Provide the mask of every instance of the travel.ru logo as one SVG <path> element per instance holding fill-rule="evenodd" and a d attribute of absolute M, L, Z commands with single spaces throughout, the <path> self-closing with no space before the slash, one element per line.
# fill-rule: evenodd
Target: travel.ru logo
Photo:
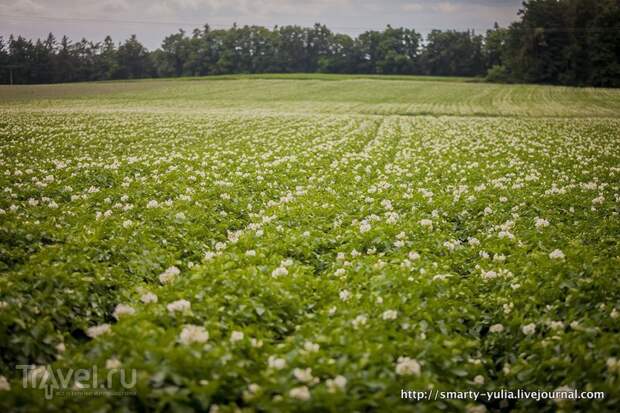
<path fill-rule="evenodd" d="M 24 388 L 36 388 L 44 390 L 45 399 L 49 400 L 56 394 L 64 396 L 85 396 L 107 396 L 114 395 L 123 396 L 136 394 L 127 390 L 134 388 L 137 381 L 137 373 L 135 369 L 118 368 L 108 369 L 102 377 L 100 372 L 95 365 L 88 369 L 62 369 L 49 366 L 17 365 L 17 369 L 22 371 L 22 384 Z M 113 390 L 116 382 L 116 389 L 122 388 L 121 392 Z"/>

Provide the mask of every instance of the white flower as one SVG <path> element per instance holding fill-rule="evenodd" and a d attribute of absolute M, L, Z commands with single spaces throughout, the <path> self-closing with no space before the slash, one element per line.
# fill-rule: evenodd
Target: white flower
<path fill-rule="evenodd" d="M 182 299 L 173 302 L 167 305 L 167 309 L 171 312 L 184 312 L 190 310 L 191 306 L 191 303 L 186 300 Z"/>
<path fill-rule="evenodd" d="M 158 302 L 158 296 L 151 292 L 147 292 L 141 296 L 141 301 L 146 304 L 150 303 L 154 303 Z"/>
<path fill-rule="evenodd" d="M 471 246 L 476 246 L 480 245 L 480 241 L 477 238 L 473 237 L 468 237 L 468 244 Z"/>
<path fill-rule="evenodd" d="M 193 325 L 185 325 L 180 335 L 179 340 L 182 344 L 188 345 L 194 343 L 205 343 L 209 339 L 209 335 L 203 326 Z"/>
<path fill-rule="evenodd" d="M 284 267 L 289 267 L 293 265 L 294 264 L 294 260 L 290 258 L 288 258 L 283 260 L 282 260 L 280 265 Z"/>
<path fill-rule="evenodd" d="M 482 375 L 478 375 L 474 377 L 474 384 L 479 385 L 483 385 L 485 381 L 484 377 Z"/>
<path fill-rule="evenodd" d="M 162 273 L 159 275 L 159 279 L 162 284 L 167 284 L 171 282 L 175 279 L 176 276 L 180 274 L 180 270 L 175 266 L 171 266 Z"/>
<path fill-rule="evenodd" d="M 340 375 L 339 375 L 334 378 L 335 379 L 330 379 L 326 380 L 326 386 L 328 390 L 328 392 L 333 393 L 334 393 L 340 390 L 340 391 L 344 391 L 346 387 L 347 381 L 347 380 L 344 376 Z"/>
<path fill-rule="evenodd" d="M 492 279 L 497 277 L 498 275 L 495 271 L 489 270 L 491 271 L 487 271 L 481 270 L 481 274 L 483 279 L 487 280 L 488 279 Z"/>
<path fill-rule="evenodd" d="M 614 357 L 611 357 L 607 359 L 606 364 L 608 370 L 613 373 L 616 372 L 620 372 L 620 360 Z"/>
<path fill-rule="evenodd" d="M 539 230 L 550 225 L 549 221 L 546 221 L 548 220 L 542 218 L 536 217 L 535 220 L 535 227 L 538 231 Z"/>
<path fill-rule="evenodd" d="M 364 315 L 359 315 L 354 319 L 352 320 L 352 324 L 355 329 L 356 329 L 360 326 L 362 326 L 366 324 L 367 322 L 367 317 Z"/>
<path fill-rule="evenodd" d="M 101 324 L 103 325 L 99 325 L 91 327 L 87 329 L 86 333 L 89 337 L 94 338 L 103 334 L 110 332 L 110 328 L 111 329 L 109 324 Z"/>
<path fill-rule="evenodd" d="M 268 366 L 273 369 L 280 370 L 286 367 L 286 360 L 282 358 L 278 358 L 274 356 L 270 356 L 268 359 Z"/>
<path fill-rule="evenodd" d="M 114 358 L 107 359 L 105 365 L 106 369 L 112 370 L 119 369 L 122 365 L 122 364 L 118 359 L 113 357 Z"/>
<path fill-rule="evenodd" d="M 211 251 L 206 251 L 204 255 L 204 259 L 208 261 L 212 259 L 216 256 L 216 253 L 215 253 Z"/>
<path fill-rule="evenodd" d="M 500 333 L 504 331 L 504 326 L 501 324 L 493 324 L 489 329 L 490 332 L 493 333 Z"/>
<path fill-rule="evenodd" d="M 113 317 L 118 320 L 121 316 L 128 315 L 132 315 L 135 313 L 135 309 L 132 307 L 128 305 L 124 304 L 118 304 L 115 308 L 114 312 L 113 313 Z"/>
<path fill-rule="evenodd" d="M 432 280 L 435 281 L 443 281 L 453 276 L 451 275 L 453 274 L 438 274 L 434 276 Z M 422 268 L 420 271 L 422 272 Z"/>
<path fill-rule="evenodd" d="M 289 392 L 289 396 L 296 399 L 300 400 L 305 401 L 309 400 L 311 397 L 309 390 L 307 386 L 299 386 L 301 387 L 296 387 L 291 389 Z"/>
<path fill-rule="evenodd" d="M 150 200 L 147 204 L 147 208 L 157 208 L 159 204 L 158 205 L 158 201 L 154 200 Z"/>
<path fill-rule="evenodd" d="M 320 345 L 312 342 L 310 341 L 305 341 L 304 344 L 304 350 L 308 352 L 318 352 L 320 348 Z"/>
<path fill-rule="evenodd" d="M 233 331 L 230 338 L 230 341 L 233 343 L 243 340 L 244 336 L 243 332 L 237 331 Z"/>
<path fill-rule="evenodd" d="M 335 271 L 334 275 L 338 277 L 345 275 L 346 271 L 345 269 L 341 268 L 340 268 Z"/>
<path fill-rule="evenodd" d="M 398 312 L 395 310 L 386 310 L 382 315 L 382 319 L 385 320 L 395 320 L 397 317 L 398 316 Z"/>
<path fill-rule="evenodd" d="M 432 220 L 428 219 L 423 219 L 419 221 L 419 223 L 420 225 L 425 227 L 432 228 L 433 222 Z"/>
<path fill-rule="evenodd" d="M 245 254 L 247 256 L 252 256 L 252 257 L 256 256 L 256 251 L 254 250 L 247 250 Z"/>
<path fill-rule="evenodd" d="M 362 220 L 359 226 L 360 233 L 364 233 L 369 231 L 371 230 L 371 226 L 369 222 L 365 220 Z"/>
<path fill-rule="evenodd" d="M 563 260 L 565 257 L 564 253 L 560 250 L 558 249 L 556 249 L 550 253 L 549 256 L 550 259 Z"/>
<path fill-rule="evenodd" d="M 271 277 L 276 277 L 288 275 L 288 271 L 286 267 L 282 266 L 280 266 L 273 270 L 271 275 L 273 276 Z"/>
<path fill-rule="evenodd" d="M 128 219 L 128 220 L 123 221 L 122 226 L 127 229 L 128 228 L 132 226 L 133 224 L 133 222 L 132 221 Z"/>
<path fill-rule="evenodd" d="M 397 361 L 396 369 L 395 370 L 397 375 L 414 375 L 419 376 L 421 373 L 421 369 L 420 365 L 417 360 L 406 357 L 399 357 Z"/>
<path fill-rule="evenodd" d="M 563 330 L 565 326 L 563 322 L 561 321 L 550 321 L 549 326 L 552 330 Z"/>
<path fill-rule="evenodd" d="M 469 413 L 487 413 L 487 409 L 485 405 L 481 404 L 479 405 L 468 405 L 467 408 L 466 412 Z"/>
<path fill-rule="evenodd" d="M 523 334 L 528 335 L 532 335 L 535 333 L 536 329 L 536 325 L 535 323 L 531 323 L 523 326 L 522 329 Z"/>
<path fill-rule="evenodd" d="M 558 397 L 553 399 L 556 403 L 560 403 L 565 399 L 563 394 L 568 393 L 572 393 L 576 390 L 568 386 L 564 385 L 553 390 L 554 393 L 558 394 Z M 569 395 L 569 399 L 570 401 L 570 397 Z"/>
<path fill-rule="evenodd" d="M 293 369 L 293 374 L 297 380 L 304 383 L 308 383 L 312 382 L 314 378 L 312 375 L 312 369 L 310 368 L 302 369 L 298 368 Z"/>
<path fill-rule="evenodd" d="M 420 258 L 420 254 L 414 251 L 410 251 L 408 255 L 409 260 L 414 261 L 419 259 Z"/>
<path fill-rule="evenodd" d="M 339 296 L 342 301 L 347 301 L 350 297 L 350 292 L 347 290 L 342 290 L 341 292 L 340 290 Z"/>
<path fill-rule="evenodd" d="M 11 388 L 10 384 L 5 376 L 0 375 L 0 391 L 9 391 Z"/>

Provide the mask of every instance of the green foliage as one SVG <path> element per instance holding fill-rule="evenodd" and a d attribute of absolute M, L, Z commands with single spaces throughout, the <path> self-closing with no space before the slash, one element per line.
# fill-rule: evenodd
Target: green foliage
<path fill-rule="evenodd" d="M 329 76 L 331 80 L 257 79 L 119 82 L 37 87 L 3 88 L 0 109 L 0 339 L 0 410 L 5 411 L 318 411 L 447 411 L 480 410 L 614 412 L 620 403 L 620 293 L 618 269 L 620 127 L 617 91 L 428 81 L 367 79 Z M 41 389 L 24 388 L 15 365 L 23 362 L 60 369 L 138 370 L 134 396 L 70 396 L 44 399 Z M 563 387 L 607 393 L 604 400 L 436 401 L 402 401 L 400 389 L 492 391 L 501 389 L 552 390 Z M 425 109 L 445 116 L 398 116 L 386 102 L 397 102 L 396 110 L 424 104 L 412 98 L 427 99 Z"/>
<path fill-rule="evenodd" d="M 334 33 L 325 26 L 317 23 L 313 27 L 281 26 L 272 30 L 259 26 L 234 26 L 229 29 L 212 30 L 208 25 L 195 29 L 189 36 L 182 30 L 166 37 L 159 49 L 149 52 L 139 43 L 135 35 L 116 48 L 108 35 L 102 44 L 83 40 L 72 45 L 65 35 L 59 45 L 51 33 L 45 41 L 10 37 L 7 43 L 0 39 L 0 83 L 8 83 L 11 72 L 15 83 L 42 83 L 156 77 L 171 77 L 255 73 L 327 73 L 452 76 L 482 77 L 487 74 L 493 82 L 513 81 L 524 83 L 541 83 L 616 87 L 620 84 L 620 3 L 616 0 L 534 0 L 524 2 L 519 14 L 520 20 L 503 29 L 497 24 L 483 36 L 470 31 L 433 30 L 423 39 L 414 29 L 387 27 L 382 31 L 366 31 L 356 37 Z"/>
<path fill-rule="evenodd" d="M 490 82 L 500 82 L 498 83 L 508 82 L 510 79 L 510 75 L 508 70 L 504 66 L 500 65 L 495 65 L 489 69 L 487 73 L 486 80 Z"/>

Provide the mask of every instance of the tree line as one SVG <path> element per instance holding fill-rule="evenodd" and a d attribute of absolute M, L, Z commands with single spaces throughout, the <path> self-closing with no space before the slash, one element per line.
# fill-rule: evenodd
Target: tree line
<path fill-rule="evenodd" d="M 313 27 L 282 26 L 271 29 L 259 26 L 233 26 L 228 29 L 212 29 L 208 24 L 189 34 L 182 30 L 166 37 L 158 49 L 149 52 L 134 35 L 118 45 L 108 36 L 101 42 L 82 40 L 73 44 L 65 35 L 59 41 L 51 34 L 45 39 L 30 40 L 19 36 L 0 40 L 0 83 L 43 83 L 184 76 L 201 76 L 219 74 L 314 72 L 360 74 L 407 74 L 449 76 L 484 76 L 493 81 L 605 86 L 620 86 L 620 0 L 533 0 L 524 2 L 517 21 L 503 29 L 497 25 L 483 35 L 471 31 L 433 30 L 425 38 L 413 29 L 388 27 L 381 31 L 367 31 L 356 37 L 333 32 L 317 22 Z"/>

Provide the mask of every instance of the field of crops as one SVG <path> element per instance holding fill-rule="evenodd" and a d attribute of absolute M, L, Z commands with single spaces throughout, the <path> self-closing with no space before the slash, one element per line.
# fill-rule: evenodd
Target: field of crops
<path fill-rule="evenodd" d="M 171 80 L 0 88 L 0 408 L 4 411 L 110 411 L 135 410 L 233 412 L 238 411 L 582 411 L 619 411 L 620 398 L 620 91 L 399 79 L 250 77 L 213 80 Z M 498 391 L 502 389 L 605 391 L 603 400 L 402 400 L 400 391 Z M 59 384 L 53 371 L 95 367 L 101 372 L 135 369 L 138 375 L 129 395 L 91 395 L 79 380 Z M 17 365 L 29 365 L 28 380 L 41 386 L 27 386 Z M 51 387 L 58 394 L 46 399 L 42 393 Z M 112 389 L 125 390 L 117 375 Z"/>

